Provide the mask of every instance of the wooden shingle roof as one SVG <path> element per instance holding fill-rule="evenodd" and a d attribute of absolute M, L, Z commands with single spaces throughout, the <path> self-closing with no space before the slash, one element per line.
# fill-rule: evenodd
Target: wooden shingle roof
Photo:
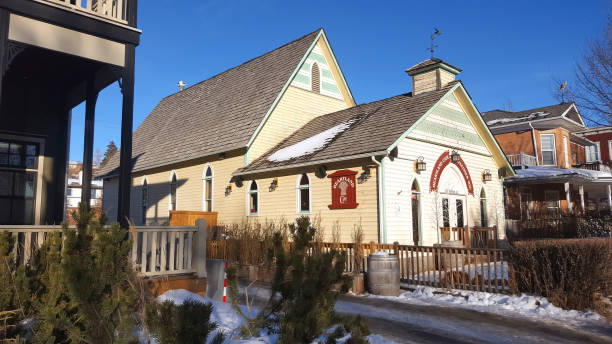
<path fill-rule="evenodd" d="M 246 147 L 251 137 L 311 46 L 322 29 L 320 29 L 258 57 L 162 99 L 159 103 L 135 131 L 133 137 L 132 172 L 140 171 L 238 149 Z M 97 176 L 108 177 L 118 175 L 119 154 L 115 154 L 100 170 Z"/>
<path fill-rule="evenodd" d="M 558 117 L 562 116 L 574 103 L 561 103 L 554 105 L 546 106 L 532 109 L 515 112 L 500 110 L 493 110 L 482 113 L 482 118 L 490 128 L 513 124 L 520 124 L 535 120 L 539 120 Z M 570 118 L 578 122 L 581 121 L 578 114 Z M 568 115 L 572 115 L 574 113 L 568 113 Z"/>
<path fill-rule="evenodd" d="M 296 166 L 345 157 L 352 157 L 385 151 L 389 148 L 414 124 L 460 81 L 453 81 L 440 90 L 421 94 L 414 96 L 410 93 L 400 95 L 360 105 L 336 112 L 320 116 L 309 122 L 286 139 L 247 166 L 236 171 L 233 175 L 244 175 L 276 169 L 290 168 Z M 312 153 L 282 161 L 277 161 L 269 158 L 276 153 L 310 139 L 319 134 L 337 127 L 346 124 L 345 129 L 336 135 L 320 149 Z"/>

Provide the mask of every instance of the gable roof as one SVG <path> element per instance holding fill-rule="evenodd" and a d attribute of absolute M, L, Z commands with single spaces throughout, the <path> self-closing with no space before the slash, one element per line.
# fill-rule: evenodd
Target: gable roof
<path fill-rule="evenodd" d="M 503 126 L 526 123 L 532 121 L 556 118 L 564 116 L 566 118 L 580 125 L 584 126 L 584 124 L 578 113 L 574 103 L 561 103 L 554 105 L 546 106 L 532 109 L 515 112 L 500 110 L 498 109 L 482 113 L 483 119 L 490 128 L 494 128 Z"/>
<path fill-rule="evenodd" d="M 461 73 L 462 69 L 454 66 L 446 62 L 441 59 L 432 57 L 433 58 L 428 59 L 417 64 L 407 69 L 406 73 L 411 76 L 431 70 L 439 67 L 455 74 Z"/>
<path fill-rule="evenodd" d="M 400 95 L 360 105 L 336 112 L 317 117 L 247 166 L 238 170 L 233 174 L 236 176 L 313 164 L 334 160 L 347 160 L 353 158 L 383 154 L 417 121 L 461 81 L 453 81 L 440 90 L 421 94 L 414 96 L 410 93 Z M 278 159 L 279 156 L 284 158 L 293 157 L 286 160 Z M 307 153 L 300 155 L 300 150 Z M 319 149 L 311 149 L 316 145 Z"/>
<path fill-rule="evenodd" d="M 159 103 L 135 131 L 133 135 L 132 171 L 139 171 L 239 149 L 247 147 L 248 142 L 283 89 L 305 55 L 315 42 L 322 29 L 320 29 L 267 53 L 228 70 L 163 99 Z M 119 154 L 114 154 L 108 162 L 99 171 L 98 175 L 108 177 L 118 175 Z"/>

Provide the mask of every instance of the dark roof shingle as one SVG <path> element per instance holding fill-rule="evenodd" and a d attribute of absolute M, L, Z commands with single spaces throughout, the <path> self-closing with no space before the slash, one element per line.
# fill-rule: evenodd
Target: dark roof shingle
<path fill-rule="evenodd" d="M 277 97 L 321 30 L 320 29 L 265 54 L 219 74 L 163 99 L 159 103 L 135 131 L 133 137 L 132 171 L 139 171 L 189 160 L 245 147 Z M 115 154 L 100 170 L 99 176 L 112 176 L 118 174 L 119 154 Z"/>
<path fill-rule="evenodd" d="M 500 110 L 493 110 L 482 113 L 482 117 L 489 127 L 493 128 L 497 126 L 512 124 L 519 124 L 537 119 L 543 119 L 557 117 L 561 116 L 573 103 L 561 103 L 555 105 L 547 106 L 526 110 L 515 112 Z"/>
<path fill-rule="evenodd" d="M 370 153 L 385 151 L 452 88 L 461 81 L 453 81 L 440 90 L 414 96 L 410 93 L 396 96 L 360 105 L 333 113 L 320 116 L 312 120 L 286 139 L 244 168 L 238 170 L 235 174 L 246 174 L 258 171 L 277 168 L 289 168 L 294 165 Z M 336 126 L 353 122 L 323 147 L 314 153 L 283 161 L 271 161 L 267 159 L 272 155 L 280 150 L 294 145 Z"/>

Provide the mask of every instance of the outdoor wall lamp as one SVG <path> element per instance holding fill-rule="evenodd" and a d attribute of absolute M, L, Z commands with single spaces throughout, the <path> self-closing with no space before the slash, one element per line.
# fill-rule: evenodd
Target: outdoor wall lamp
<path fill-rule="evenodd" d="M 363 172 L 361 174 L 357 179 L 358 183 L 361 184 L 367 181 L 371 176 L 370 168 L 368 166 L 364 166 L 363 168 Z"/>
<path fill-rule="evenodd" d="M 415 168 L 416 172 L 422 172 L 426 170 L 426 163 L 423 156 L 419 156 L 421 157 L 418 157 L 416 162 L 415 163 Z"/>
<path fill-rule="evenodd" d="M 488 169 L 485 169 L 483 172 L 482 176 L 482 180 L 485 182 L 491 181 L 492 179 L 492 175 Z"/>
<path fill-rule="evenodd" d="M 450 157 L 451 157 L 451 162 L 453 163 L 457 163 L 459 162 L 461 158 L 459 153 L 455 150 L 452 150 Z"/>
<path fill-rule="evenodd" d="M 274 178 L 271 183 L 269 187 L 269 191 L 271 192 L 275 190 L 278 186 L 278 178 Z"/>
<path fill-rule="evenodd" d="M 231 192 L 232 188 L 231 185 L 227 185 L 225 189 L 225 196 L 228 196 Z"/>

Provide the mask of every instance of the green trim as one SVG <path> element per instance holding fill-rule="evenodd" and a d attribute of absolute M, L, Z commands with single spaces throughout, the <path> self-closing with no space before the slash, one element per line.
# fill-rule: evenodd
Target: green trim
<path fill-rule="evenodd" d="M 433 114 L 451 121 L 471 126 L 472 124 L 467 117 L 467 115 L 462 112 L 458 111 L 443 104 L 441 104 L 434 112 Z"/>
<path fill-rule="evenodd" d="M 420 125 L 414 129 L 416 130 L 423 131 L 429 133 L 460 141 L 466 143 L 479 146 L 486 148 L 486 146 L 482 140 L 479 135 L 446 125 L 432 121 L 426 120 L 419 124 Z"/>
<path fill-rule="evenodd" d="M 385 198 L 386 200 L 385 185 L 385 161 L 386 157 L 383 157 L 381 161 L 381 177 L 380 175 L 381 181 L 381 189 L 382 196 L 381 194 L 382 212 L 382 218 L 383 222 L 382 226 L 383 238 L 383 243 L 387 244 L 387 222 L 386 205 Z"/>
<path fill-rule="evenodd" d="M 425 120 L 427 116 L 433 112 L 449 95 L 452 95 L 452 92 L 458 88 L 461 84 L 459 83 L 453 87 L 442 97 L 423 115 L 409 128 L 387 149 L 387 152 L 391 152 L 394 148 L 398 146 L 402 140 L 408 136 L 419 124 Z"/>
<path fill-rule="evenodd" d="M 306 60 L 308 56 L 312 50 L 316 45 L 318 41 L 321 36 L 325 37 L 322 29 L 321 29 L 304 55 L 296 67 L 294 71 L 274 101 L 270 108 L 267 112 L 263 119 L 258 126 L 250 139 L 247 144 L 247 149 L 251 146 L 254 140 L 261 130 L 269 117 L 284 94 L 299 71 L 301 66 Z"/>
<path fill-rule="evenodd" d="M 516 174 L 512 166 L 509 162 L 505 154 L 499 145 L 497 141 L 487 125 L 482 118 L 482 116 L 477 116 L 480 122 L 484 127 L 491 137 L 492 137 L 498 151 L 504 159 L 510 172 L 514 177 Z M 471 98 L 461 83 L 457 85 L 460 86 L 473 110 L 479 115 L 480 113 L 472 102 Z M 504 180 L 500 177 L 500 181 Z M 456 88 L 454 86 L 453 90 Z"/>
<path fill-rule="evenodd" d="M 329 70 L 325 69 L 322 69 L 321 72 L 324 77 L 333 79 L 333 75 L 332 74 Z"/>
<path fill-rule="evenodd" d="M 340 94 L 340 92 L 336 85 L 330 83 L 324 82 L 321 83 L 322 88 L 326 90 L 327 91 L 337 94 Z"/>
<path fill-rule="evenodd" d="M 297 81 L 304 84 L 309 85 L 310 85 L 310 77 L 302 75 L 303 74 L 297 74 L 294 79 L 293 81 Z"/>
<path fill-rule="evenodd" d="M 327 65 L 327 63 L 323 55 L 314 52 L 310 52 L 309 56 L 308 54 L 308 58 L 309 58 L 316 61 L 317 62 L 324 65 Z"/>
<path fill-rule="evenodd" d="M 350 97 L 350 100 L 354 103 L 352 104 L 356 104 L 354 98 L 350 89 L 347 83 L 343 73 L 337 61 L 334 53 L 333 50 L 330 45 L 325 34 L 322 35 L 325 44 L 329 51 L 333 61 L 334 65 L 337 69 L 339 72 L 341 79 L 342 82 Z"/>
<path fill-rule="evenodd" d="M 247 150 L 245 154 L 244 155 L 244 165 L 245 167 L 248 166 L 249 162 L 249 150 L 247 147 Z"/>
<path fill-rule="evenodd" d="M 311 66 L 306 62 L 304 62 L 300 68 L 300 70 L 310 72 Z"/>

